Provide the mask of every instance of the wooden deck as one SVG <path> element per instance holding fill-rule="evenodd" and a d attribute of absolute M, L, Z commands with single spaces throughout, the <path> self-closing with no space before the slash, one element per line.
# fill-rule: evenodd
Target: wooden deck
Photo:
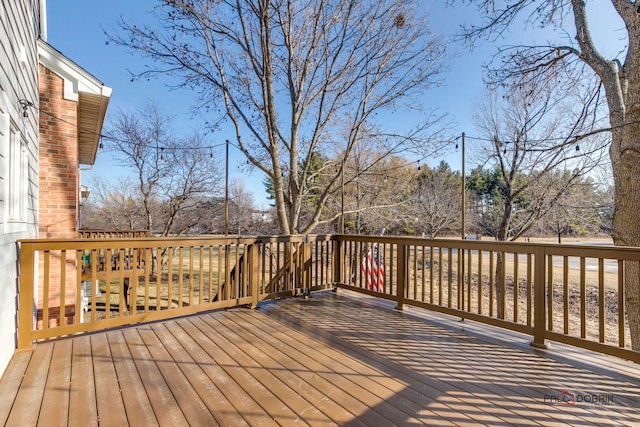
<path fill-rule="evenodd" d="M 12 426 L 54 425 L 163 425 L 169 426 L 250 425 L 479 425 L 640 425 L 640 365 L 558 345 L 543 353 L 527 346 L 530 337 L 415 309 L 398 312 L 387 302 L 340 291 L 316 293 L 309 301 L 299 298 L 264 303 L 259 310 L 239 309 L 220 311 L 37 344 L 34 351 L 16 354 L 0 382 L 0 423 Z M 555 396 L 568 400 L 568 404 L 558 405 Z M 599 403 L 584 403 L 586 397 Z"/>

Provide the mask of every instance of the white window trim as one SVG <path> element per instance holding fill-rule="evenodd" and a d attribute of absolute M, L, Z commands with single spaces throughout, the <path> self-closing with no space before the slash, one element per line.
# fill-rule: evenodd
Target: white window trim
<path fill-rule="evenodd" d="M 8 164 L 5 170 L 8 171 L 6 190 L 7 207 L 6 224 L 25 224 L 24 230 L 26 229 L 27 215 L 27 181 L 28 153 L 26 140 L 16 125 L 12 122 L 9 137 L 9 147 L 7 155 Z"/>
<path fill-rule="evenodd" d="M 17 123 L 7 111 L 7 97 L 4 93 L 0 98 L 0 113 L 2 117 L 0 121 L 2 128 L 2 140 L 0 144 L 0 155 L 1 159 L 0 172 L 4 185 L 0 188 L 2 204 L 0 221 L 2 225 L 2 229 L 4 234 L 22 232 L 27 231 L 28 203 L 28 145 L 23 133 Z M 17 181 L 17 188 L 11 188 L 12 184 Z M 17 213 L 13 208 L 17 205 Z M 17 171 L 13 166 L 18 165 Z M 14 176 L 10 176 L 13 172 Z"/>
<path fill-rule="evenodd" d="M 3 91 L 0 95 L 0 179 L 2 180 L 0 186 L 0 229 L 4 232 L 6 193 L 5 189 L 7 177 L 6 176 L 6 160 L 5 158 L 6 146 L 8 146 L 10 116 L 6 110 L 7 105 L 5 93 Z"/>
<path fill-rule="evenodd" d="M 7 177 L 5 171 L 5 148 L 9 143 L 9 115 L 5 110 L 4 100 L 2 96 L 0 96 L 0 228 L 4 233 L 4 218 L 5 216 L 4 211 L 6 203 L 5 189 Z"/>

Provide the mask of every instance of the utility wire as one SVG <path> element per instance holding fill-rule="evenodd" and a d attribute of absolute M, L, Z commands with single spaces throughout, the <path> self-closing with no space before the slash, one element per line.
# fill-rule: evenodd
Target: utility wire
<path fill-rule="evenodd" d="M 142 145 L 156 149 L 163 150 L 209 150 L 223 146 L 227 143 L 225 142 L 212 145 L 196 147 L 185 146 L 181 147 L 169 147 L 151 144 L 143 144 L 115 137 L 104 133 L 100 133 L 84 128 L 79 128 L 80 133 L 88 134 L 112 141 L 132 146 L 138 146 Z M 53 118 L 59 121 L 73 126 L 77 126 L 77 124 L 56 115 L 50 112 L 40 109 L 31 102 L 22 98 L 19 102 L 26 112 L 26 108 L 30 107 L 41 113 Z M 229 144 L 239 149 L 235 144 L 229 142 Z"/>
<path fill-rule="evenodd" d="M 598 129 L 574 136 L 558 137 L 532 140 L 528 140 L 529 143 L 536 143 L 556 141 L 566 141 L 564 145 L 571 145 L 578 142 L 583 139 L 596 134 L 616 130 L 628 126 L 640 123 L 640 120 L 635 121 L 612 127 Z M 442 145 L 433 151 L 416 160 L 400 165 L 384 169 L 385 172 L 401 169 L 417 164 L 419 169 L 421 162 L 440 153 L 445 147 L 461 138 L 459 136 L 452 139 L 444 141 L 440 141 Z M 44 114 L 69 125 L 76 126 L 77 124 L 60 117 L 52 113 L 41 109 L 26 99 L 20 99 L 19 102 L 26 114 L 27 108 L 31 107 L 40 113 Z M 210 150 L 225 145 L 227 142 L 199 147 L 184 146 L 182 147 L 173 147 L 157 146 L 150 143 L 145 146 L 157 149 L 162 151 L 167 150 Z M 89 129 L 79 128 L 80 132 L 93 135 L 105 139 L 123 144 L 134 146 L 145 145 L 131 141 L 119 138 L 103 133 L 98 133 Z M 515 144 L 516 141 L 492 139 L 468 135 L 464 135 L 467 139 L 479 141 L 503 144 Z M 380 157 L 359 173 L 365 172 L 379 162 L 384 157 Z M 227 143 L 239 149 L 241 149 L 236 145 L 230 142 Z M 102 148 L 102 142 L 99 147 Z"/>

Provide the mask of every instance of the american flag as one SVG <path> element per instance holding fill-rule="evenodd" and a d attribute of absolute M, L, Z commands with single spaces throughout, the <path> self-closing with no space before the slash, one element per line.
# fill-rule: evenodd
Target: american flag
<path fill-rule="evenodd" d="M 369 248 L 367 254 L 363 259 L 361 265 L 361 270 L 366 282 L 367 289 L 379 292 L 384 292 L 384 261 L 382 256 L 379 251 L 378 244 L 374 244 L 372 248 Z"/>

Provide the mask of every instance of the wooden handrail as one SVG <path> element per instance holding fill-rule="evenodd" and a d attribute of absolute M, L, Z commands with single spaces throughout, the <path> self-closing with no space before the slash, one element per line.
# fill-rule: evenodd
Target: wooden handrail
<path fill-rule="evenodd" d="M 532 346 L 544 348 L 548 339 L 586 348 L 640 362 L 640 353 L 630 350 L 628 326 L 625 322 L 624 279 L 622 272 L 631 263 L 640 262 L 640 249 L 630 247 L 566 245 L 381 236 L 269 236 L 251 237 L 205 236 L 181 238 L 127 238 L 20 241 L 20 277 L 18 347 L 27 347 L 35 340 L 239 305 L 255 306 L 264 299 L 306 294 L 307 290 L 332 286 L 395 301 L 399 309 L 411 305 L 532 335 Z M 373 278 L 363 264 L 375 244 L 382 269 L 378 269 L 379 288 L 367 288 Z M 100 291 L 87 297 L 83 313 L 79 305 L 81 287 L 87 282 Z M 114 255 L 117 262 L 107 263 Z"/>
<path fill-rule="evenodd" d="M 531 345 L 538 348 L 546 348 L 548 339 L 628 359 L 640 363 L 640 353 L 630 349 L 629 328 L 625 321 L 625 311 L 623 293 L 624 278 L 622 273 L 628 262 L 640 262 L 640 249 L 631 247 L 545 244 L 444 239 L 426 239 L 386 236 L 382 237 L 334 235 L 341 262 L 333 268 L 340 280 L 335 286 L 366 294 L 395 301 L 399 309 L 409 305 L 506 328 L 531 335 Z M 368 288 L 365 271 L 361 267 L 367 248 L 376 244 L 386 252 L 383 263 L 385 284 L 383 292 Z"/>
<path fill-rule="evenodd" d="M 271 264 L 272 271 L 267 275 L 260 248 L 266 245 L 301 244 L 307 236 L 257 237 L 236 238 L 223 236 L 214 237 L 158 238 L 143 237 L 129 238 L 49 240 L 20 240 L 20 280 L 18 342 L 19 349 L 29 347 L 33 341 L 64 335 L 183 315 L 208 310 L 243 305 L 256 306 L 262 299 L 305 293 L 304 287 L 312 286 L 307 276 L 296 273 L 280 292 L 274 295 L 266 290 L 273 278 L 292 268 L 283 256 L 278 265 Z M 325 236 L 317 236 L 313 239 L 327 248 L 331 240 Z M 323 273 L 327 283 L 315 284 L 321 287 L 331 285 L 331 274 Z"/>
<path fill-rule="evenodd" d="M 78 231 L 78 233 L 80 238 L 87 239 L 115 238 L 128 238 L 147 237 L 151 237 L 151 230 L 120 230 L 112 229 L 114 230 L 86 229 L 82 229 Z"/>

